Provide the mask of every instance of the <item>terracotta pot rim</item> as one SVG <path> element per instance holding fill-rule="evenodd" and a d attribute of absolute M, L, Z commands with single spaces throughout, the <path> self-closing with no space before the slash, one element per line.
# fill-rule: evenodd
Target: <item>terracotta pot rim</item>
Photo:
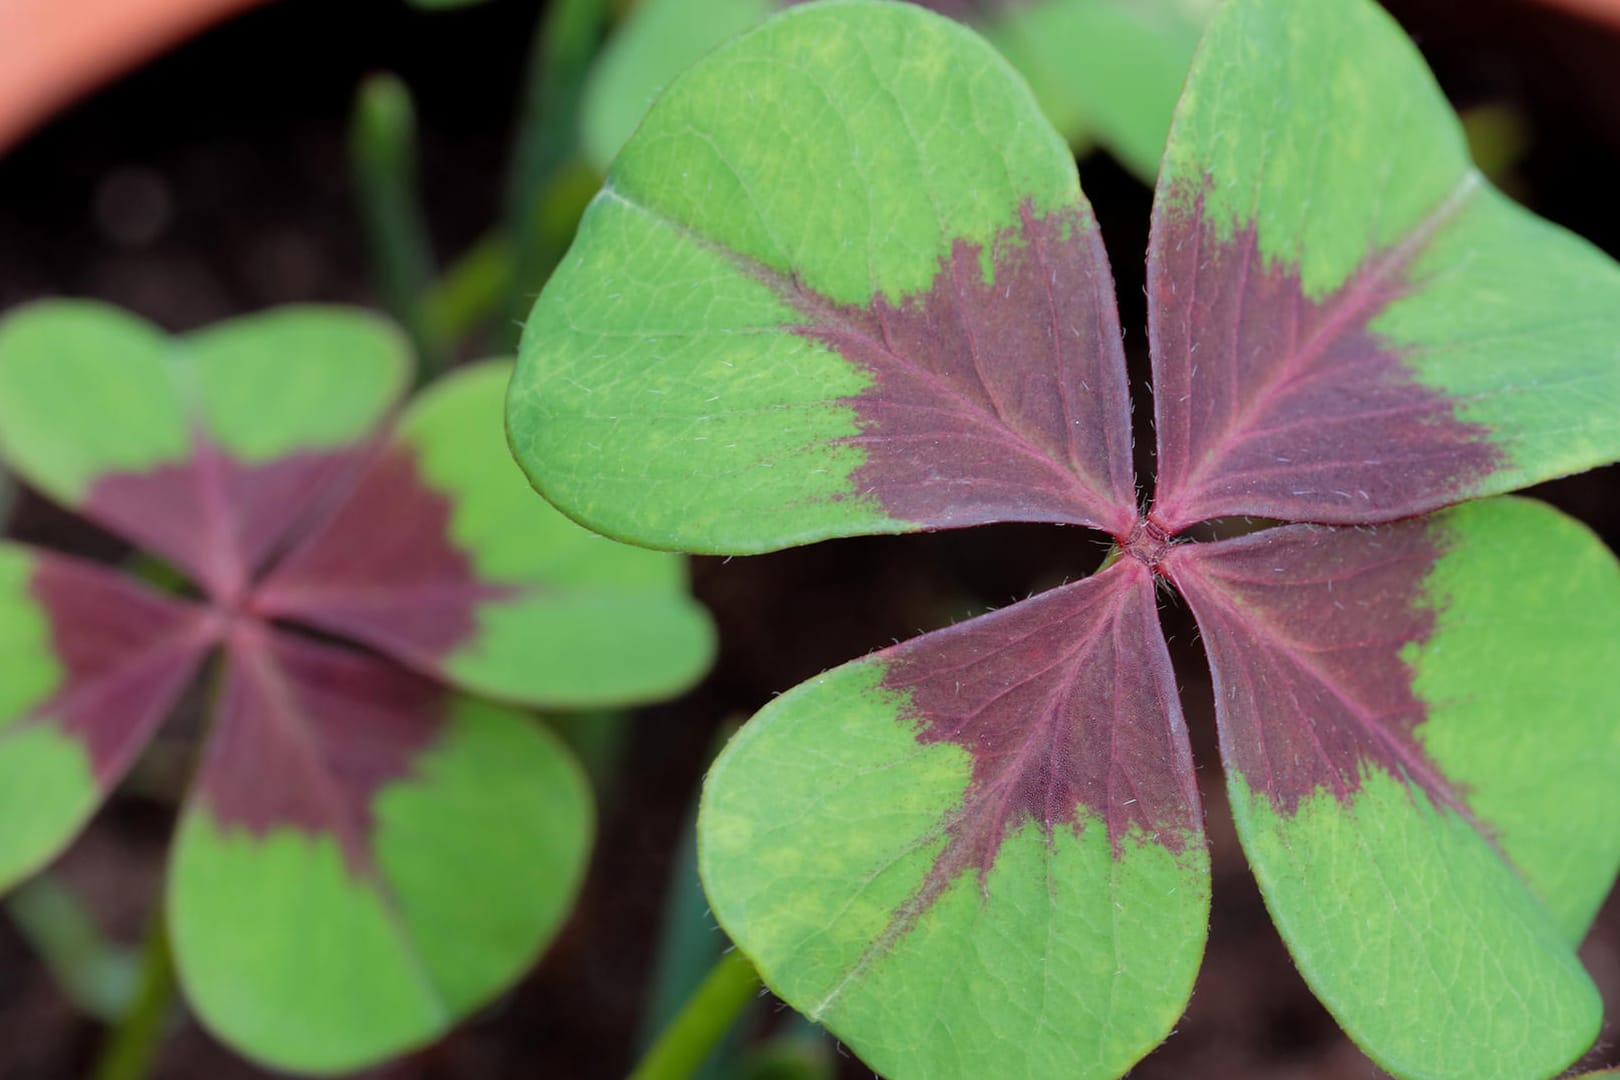
<path fill-rule="evenodd" d="M 0 4 L 0 151 L 10 146 L 60 108 L 126 70 L 214 24 L 266 0 L 3 0 Z"/>

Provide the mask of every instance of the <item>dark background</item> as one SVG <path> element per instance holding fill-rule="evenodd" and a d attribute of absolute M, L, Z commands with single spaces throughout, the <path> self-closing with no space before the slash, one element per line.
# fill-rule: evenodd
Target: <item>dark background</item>
<path fill-rule="evenodd" d="M 496 220 L 515 102 L 538 3 L 508 0 L 451 14 L 418 14 L 396 0 L 283 0 L 191 42 L 70 111 L 0 160 L 0 310 L 42 295 L 93 296 L 123 305 L 176 331 L 293 300 L 374 303 L 344 153 L 344 124 L 355 83 L 371 70 L 396 70 L 415 90 L 421 114 L 424 201 L 441 256 L 454 257 Z M 636 717 L 619 780 L 606 796 L 593 868 L 579 907 L 549 955 L 527 981 L 436 1047 L 375 1072 L 385 1077 L 617 1077 L 629 1068 L 674 850 L 716 731 L 805 677 L 879 646 L 1094 569 L 1103 547 L 1081 530 L 1006 525 L 965 533 L 844 541 L 753 559 L 695 561 L 695 588 L 719 619 L 723 649 L 714 673 L 691 695 Z M 1458 106 L 1507 105 L 1524 120 L 1531 142 L 1504 183 L 1536 210 L 1620 254 L 1620 34 L 1528 0 L 1389 0 Z M 1222 794 L 1208 682 L 1185 610 L 1166 611 L 1206 800 L 1216 876 L 1210 945 L 1190 1009 L 1173 1036 L 1132 1074 L 1142 1078 L 1342 1078 L 1379 1076 L 1308 993 L 1278 941 L 1240 855 Z M 57 868 L 120 939 L 137 939 L 157 892 L 171 811 L 158 800 L 117 795 Z M 86 1073 L 102 1032 L 67 1003 L 6 919 L 0 919 L 0 1080 L 52 1080 Z M 1143 361 L 1143 266 L 1151 193 L 1099 154 L 1080 168 L 1113 259 L 1133 363 Z M 1620 901 L 1611 899 L 1582 954 L 1607 996 L 1609 1022 L 1584 1067 L 1620 1064 Z M 1546 486 L 1539 493 L 1620 543 L 1620 473 L 1611 468 Z M 156 1075 L 187 1080 L 260 1076 L 187 1022 L 166 1045 Z M 92 531 L 26 498 L 13 531 L 36 541 L 108 551 Z M 780 1010 L 759 1009 L 755 1029 L 782 1022 Z M 844 1075 L 869 1075 L 853 1057 L 843 1058 Z"/>

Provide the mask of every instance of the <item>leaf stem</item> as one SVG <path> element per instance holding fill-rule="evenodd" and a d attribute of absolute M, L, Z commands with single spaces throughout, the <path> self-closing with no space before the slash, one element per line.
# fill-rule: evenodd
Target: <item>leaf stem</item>
<path fill-rule="evenodd" d="M 750 1002 L 755 999 L 761 984 L 755 968 L 740 951 L 734 950 L 721 957 L 673 1020 L 652 1045 L 630 1076 L 630 1080 L 684 1080 L 696 1071 Z"/>
<path fill-rule="evenodd" d="M 700 880 L 697 845 L 697 828 L 701 791 L 694 792 L 686 812 L 666 885 L 657 955 L 635 1044 L 643 1053 L 678 1014 L 729 945 L 725 935 L 718 933 Z M 694 1075 L 706 1078 L 735 1074 L 736 1048 L 735 1030 L 710 1053 L 708 1061 Z M 738 729 L 743 718 L 729 718 L 721 723 L 712 738 L 707 760 L 711 764 Z"/>
<path fill-rule="evenodd" d="M 96 1062 L 92 1075 L 95 1080 L 143 1080 L 149 1075 L 175 1002 L 177 985 L 163 907 L 160 901 L 150 920 L 141 948 L 138 985 L 128 1007 L 111 1030 Z"/>
<path fill-rule="evenodd" d="M 630 716 L 627 712 L 604 709 L 590 712 L 558 713 L 547 717 L 550 726 L 568 747 L 584 769 L 600 805 L 606 806 L 615 794 L 630 733 Z"/>
<path fill-rule="evenodd" d="M 561 172 L 577 154 L 579 105 L 583 86 L 606 17 L 606 0 L 555 0 L 541 18 L 532 49 L 506 193 L 503 225 L 513 257 L 502 325 L 497 328 L 501 347 L 514 346 L 534 295 L 561 253 L 556 243 L 546 237 L 540 223 L 546 195 Z"/>
<path fill-rule="evenodd" d="M 419 381 L 426 382 L 445 368 L 451 359 L 449 340 L 435 333 L 423 301 L 432 280 L 434 260 L 417 189 L 417 152 L 415 110 L 408 87 L 396 76 L 383 72 L 364 79 L 357 91 L 351 121 L 349 144 L 351 166 L 378 288 L 385 308 L 405 330 L 417 352 Z"/>
<path fill-rule="evenodd" d="M 424 316 L 432 334 L 445 341 L 460 341 L 496 312 L 504 302 L 512 275 L 512 256 L 508 239 L 498 231 L 492 230 L 459 255 L 440 275 L 423 296 Z"/>
<path fill-rule="evenodd" d="M 83 1012 L 109 1022 L 126 1009 L 133 995 L 136 970 L 134 953 L 109 941 L 78 896 L 58 879 L 47 872 L 36 875 L 5 898 L 5 907 L 18 931 L 41 958 L 61 991 Z"/>

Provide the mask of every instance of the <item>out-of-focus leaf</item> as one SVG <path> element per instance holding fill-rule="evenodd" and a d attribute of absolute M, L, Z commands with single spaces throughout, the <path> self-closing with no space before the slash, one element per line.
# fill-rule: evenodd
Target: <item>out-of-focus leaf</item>
<path fill-rule="evenodd" d="M 100 566 L 8 543 L 0 543 L 0 891 L 41 867 L 74 837 L 125 771 L 192 678 L 218 635 L 218 623 L 206 609 L 155 594 Z"/>
<path fill-rule="evenodd" d="M 561 923 L 579 886 L 592 831 L 592 802 L 584 778 L 558 742 L 531 719 L 490 704 L 453 696 L 425 680 L 366 656 L 244 624 L 230 639 L 216 728 L 179 829 L 168 883 L 169 918 L 177 964 L 189 998 L 204 1021 L 243 1053 L 277 1067 L 324 1073 L 349 1070 L 432 1040 L 486 1001 L 530 965 Z"/>
<path fill-rule="evenodd" d="M 1136 174 L 1149 182 L 1156 173 L 1175 101 L 1214 0 L 1025 0 L 1015 3 L 975 0 L 922 0 L 922 5 L 963 21 L 988 36 L 1029 81 L 1049 119 L 1074 146 L 1096 141 L 1118 155 Z M 651 103 L 676 75 L 722 42 L 790 5 L 782 0 L 642 0 L 604 50 L 591 75 L 584 102 L 583 127 L 587 156 L 604 169 L 636 128 Z"/>
<path fill-rule="evenodd" d="M 293 307 L 236 320 L 174 339 L 147 323 L 104 304 L 54 301 L 17 309 L 0 322 L 0 454 L 21 478 L 60 503 L 169 559 L 218 598 L 239 599 L 269 556 L 302 524 L 311 504 L 330 491 L 363 459 L 367 444 L 409 384 L 409 351 L 397 330 L 379 318 L 344 308 Z"/>
<path fill-rule="evenodd" d="M 500 426 L 509 365 L 491 363 L 458 371 L 418 397 L 340 510 L 274 569 L 256 596 L 259 610 L 362 640 L 429 674 L 471 690 L 506 699 L 544 705 L 593 706 L 664 697 L 687 687 L 706 669 L 713 655 L 713 632 L 706 614 L 690 597 L 681 557 L 619 545 L 575 525 L 535 496 L 511 458 Z"/>

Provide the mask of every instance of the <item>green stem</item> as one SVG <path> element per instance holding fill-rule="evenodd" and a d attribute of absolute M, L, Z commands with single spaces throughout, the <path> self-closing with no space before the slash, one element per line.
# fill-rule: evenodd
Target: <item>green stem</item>
<path fill-rule="evenodd" d="M 601 710 L 592 712 L 559 713 L 547 717 L 552 729 L 568 746 L 585 770 L 600 805 L 606 806 L 615 794 L 623 758 L 628 745 L 630 714 L 621 711 Z"/>
<path fill-rule="evenodd" d="M 351 122 L 349 145 L 351 164 L 377 284 L 385 308 L 408 333 L 419 357 L 419 379 L 424 382 L 447 367 L 450 357 L 449 340 L 435 333 L 422 300 L 432 281 L 434 260 L 417 189 L 417 156 L 415 112 L 409 90 L 397 76 L 384 73 L 366 78 L 357 91 Z"/>
<path fill-rule="evenodd" d="M 577 154 L 579 106 L 584 82 L 606 17 L 606 0 L 554 0 L 541 18 L 529 60 L 529 68 L 505 201 L 504 226 L 512 255 L 512 269 L 500 332 L 503 346 L 513 346 L 539 286 L 561 253 L 540 227 L 546 195 L 562 171 Z"/>
<path fill-rule="evenodd" d="M 126 1009 L 134 993 L 135 965 L 133 953 L 110 942 L 77 895 L 49 873 L 42 873 L 15 889 L 5 900 L 5 906 L 18 931 L 41 958 L 62 991 L 83 1012 L 108 1022 Z"/>
<path fill-rule="evenodd" d="M 128 1008 L 113 1027 L 101 1051 L 92 1074 L 95 1080 L 145 1080 L 149 1075 L 175 1001 L 177 983 L 161 901 L 150 922 L 142 945 L 138 986 Z"/>
<path fill-rule="evenodd" d="M 667 1028 L 663 1031 L 631 1074 L 630 1080 L 685 1080 L 695 1072 L 757 994 L 761 985 L 757 972 L 740 951 L 733 950 L 720 959 Z"/>
<path fill-rule="evenodd" d="M 443 341 L 460 341 L 496 312 L 504 302 L 512 275 L 512 256 L 507 237 L 492 230 L 455 259 L 423 296 L 424 317 L 432 335 Z"/>
<path fill-rule="evenodd" d="M 686 813 L 666 886 L 657 955 L 635 1044 L 643 1052 L 674 1019 L 729 945 L 724 935 L 715 933 L 707 897 L 700 882 L 697 847 L 697 825 L 701 792 L 694 792 Z M 695 1075 L 706 1078 L 734 1075 L 736 1038 L 727 1036 Z M 729 718 L 718 726 L 707 759 L 712 763 L 745 718 Z"/>

